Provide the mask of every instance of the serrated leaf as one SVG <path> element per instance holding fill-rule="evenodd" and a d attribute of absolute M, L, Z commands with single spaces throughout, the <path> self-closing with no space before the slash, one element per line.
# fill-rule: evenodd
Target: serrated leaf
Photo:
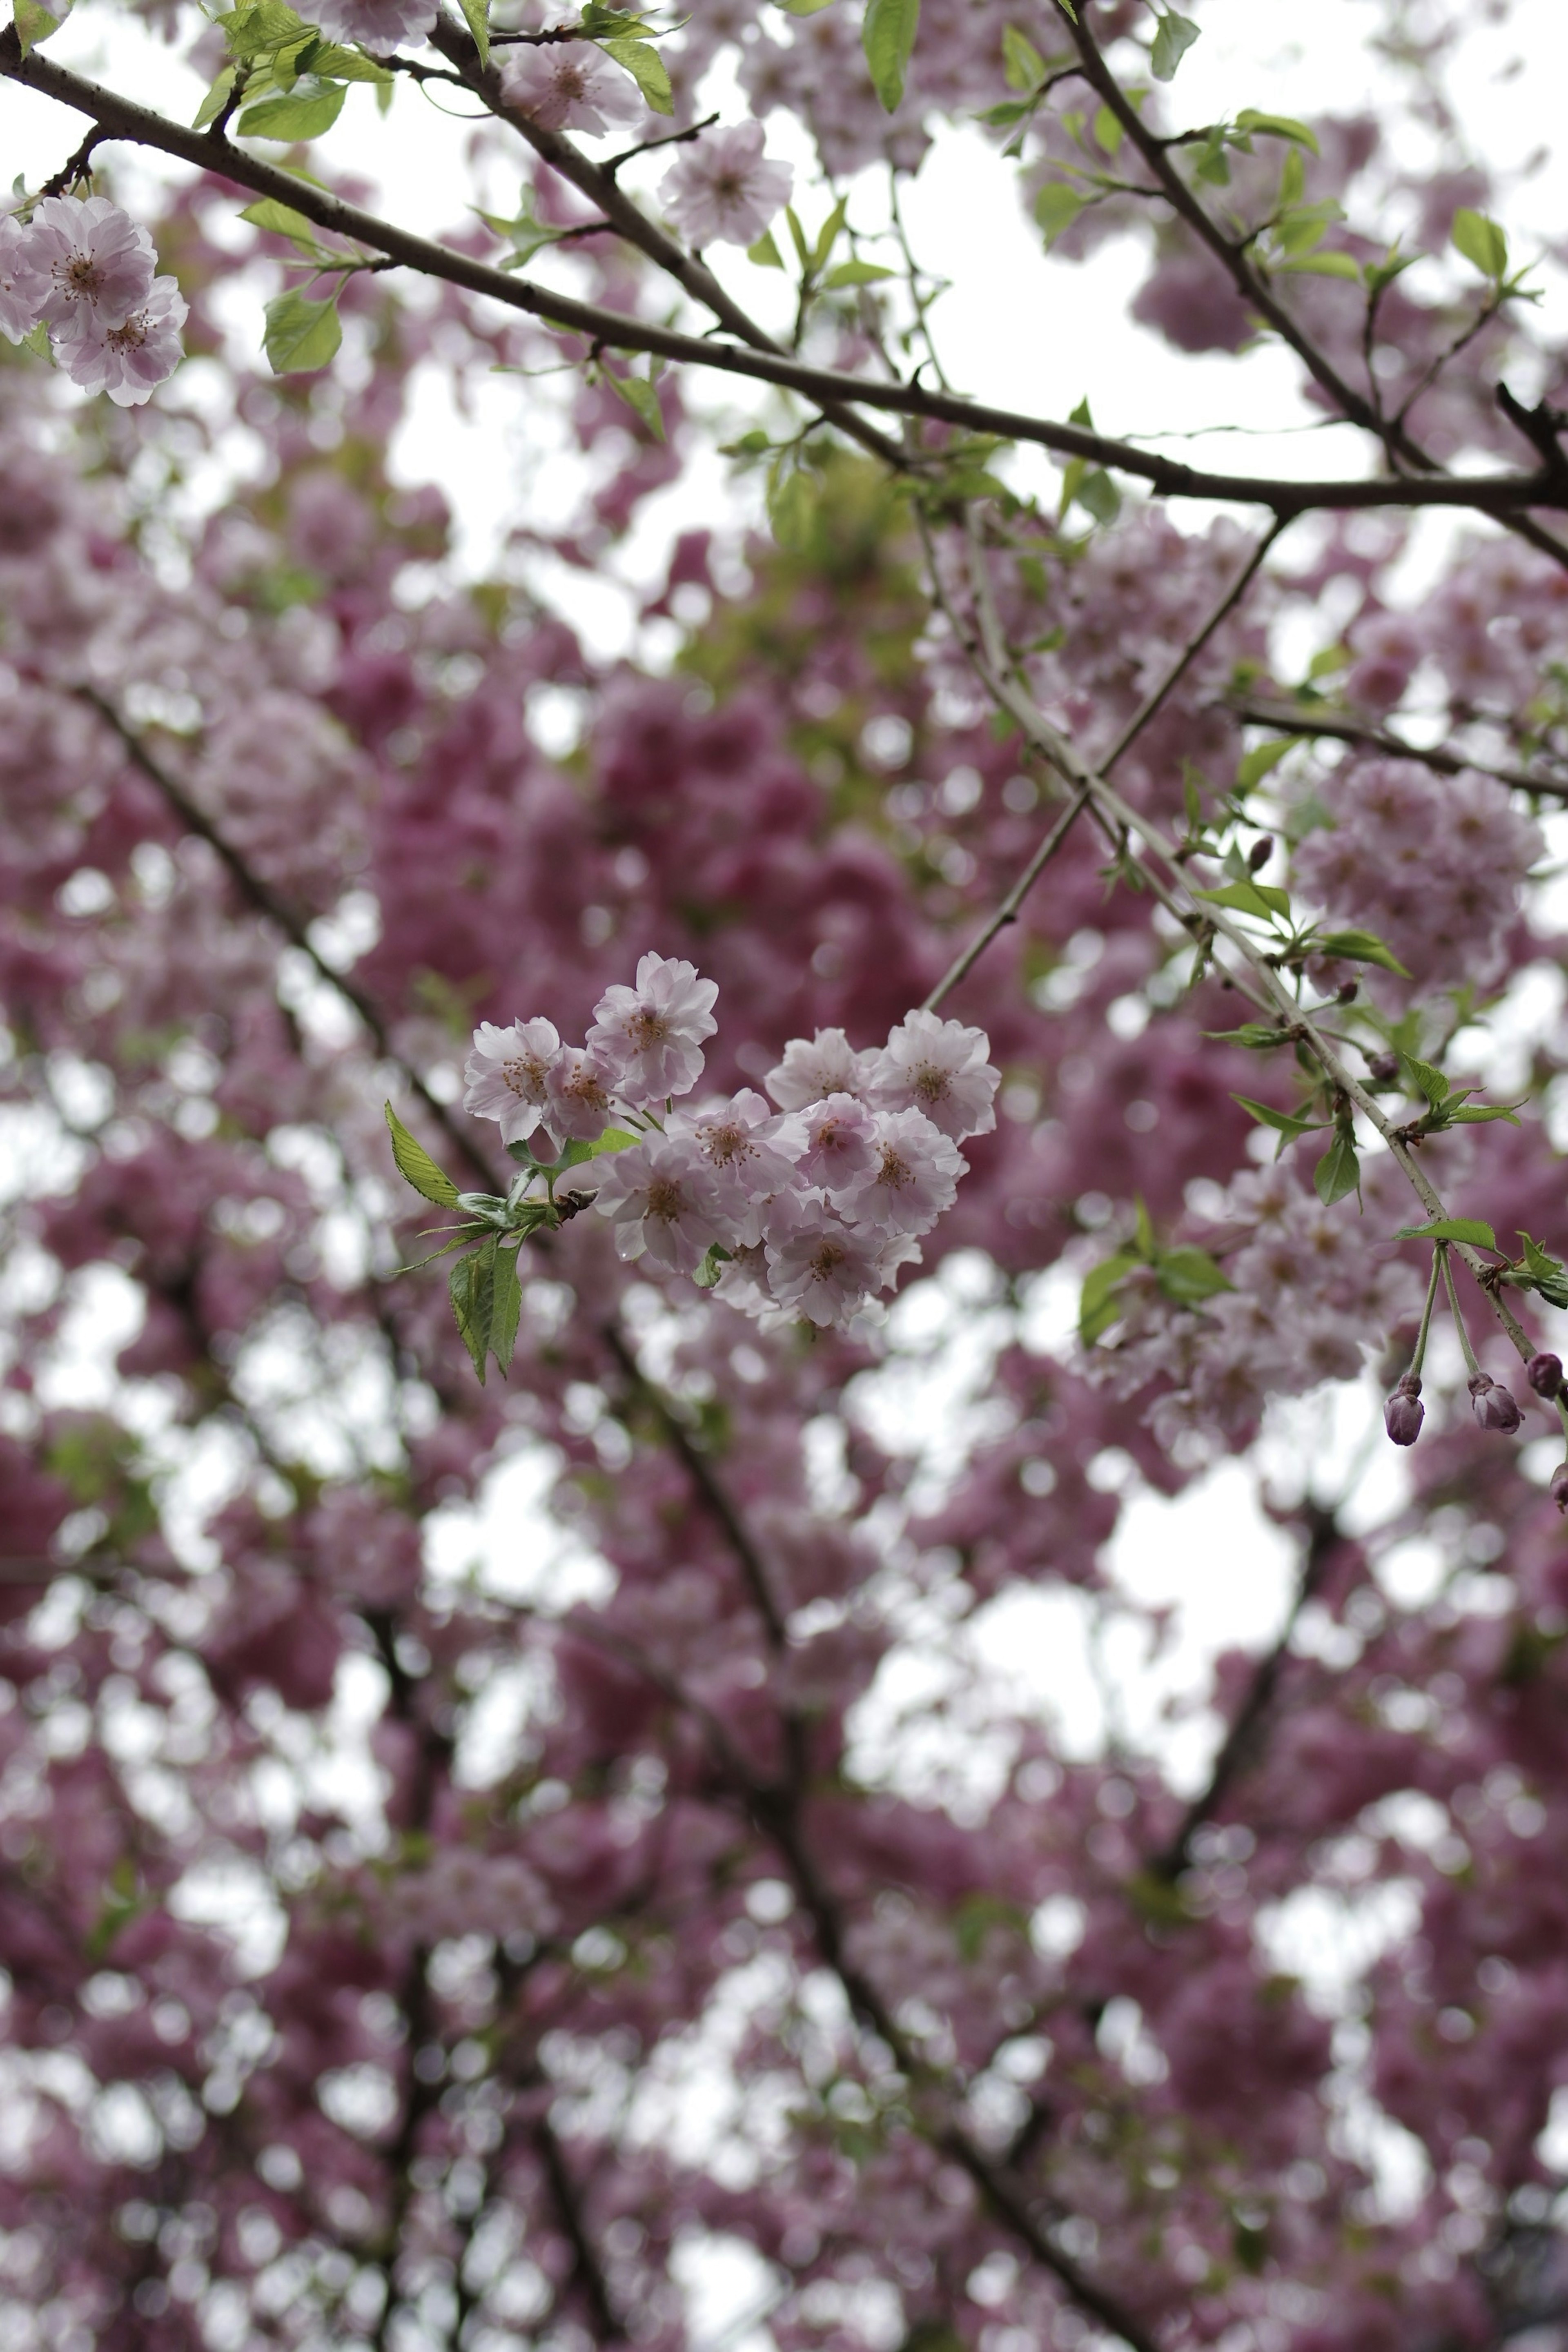
<path fill-rule="evenodd" d="M 1151 68 L 1156 80 L 1166 84 L 1173 79 L 1183 57 L 1199 37 L 1200 28 L 1195 23 L 1173 11 L 1160 14 L 1151 54 Z"/>
<path fill-rule="evenodd" d="M 21 340 L 20 348 L 50 364 L 54 363 L 54 352 L 47 320 L 39 320 Z"/>
<path fill-rule="evenodd" d="M 1561 1308 L 1568 1308 L 1568 1269 L 1520 1228 L 1519 1237 L 1524 1244 L 1523 1268 L 1531 1285 L 1549 1304 Z"/>
<path fill-rule="evenodd" d="M 650 110 L 668 116 L 675 110 L 669 75 L 658 50 L 649 41 L 626 38 L 607 38 L 597 45 L 632 77 Z"/>
<path fill-rule="evenodd" d="M 1461 207 L 1456 212 L 1452 228 L 1452 241 L 1461 255 L 1492 280 L 1500 282 L 1508 268 L 1508 240 L 1502 228 L 1487 215 L 1468 207 Z"/>
<path fill-rule="evenodd" d="M 64 4 L 55 12 L 37 5 L 37 0 L 15 0 L 14 22 L 22 55 L 26 57 L 32 48 L 44 43 L 58 31 L 70 5 L 70 0 L 64 0 Z"/>
<path fill-rule="evenodd" d="M 1449 1082 L 1441 1071 L 1402 1052 L 1398 1058 L 1415 1087 L 1435 1108 L 1447 1100 L 1451 1090 Z"/>
<path fill-rule="evenodd" d="M 1309 127 L 1292 118 L 1246 108 L 1235 119 L 1235 130 L 1249 136 L 1258 135 L 1278 137 L 1306 148 L 1316 156 L 1321 152 L 1317 137 Z"/>
<path fill-rule="evenodd" d="M 1161 1254 L 1155 1261 L 1156 1282 L 1163 1294 L 1177 1305 L 1194 1305 L 1220 1293 L 1235 1288 L 1210 1254 L 1194 1245 L 1182 1245 Z"/>
<path fill-rule="evenodd" d="M 403 1177 L 423 1198 L 447 1208 L 458 1205 L 460 1198 L 458 1188 L 398 1119 L 389 1101 L 384 1104 L 384 1114 L 390 1134 L 395 1162 Z"/>
<path fill-rule="evenodd" d="M 1467 1106 L 1452 1112 L 1447 1123 L 1487 1123 L 1501 1119 L 1515 1125 L 1521 1124 L 1516 1115 L 1516 1107 L 1498 1106 Z"/>
<path fill-rule="evenodd" d="M 264 351 L 275 374 L 315 372 L 330 363 L 340 347 L 342 334 L 336 307 L 336 294 L 321 299 L 311 299 L 295 289 L 275 297 L 266 305 Z"/>
<path fill-rule="evenodd" d="M 391 87 L 396 79 L 393 73 L 359 51 L 335 43 L 311 42 L 301 53 L 298 61 L 300 71 L 308 70 L 320 79 L 368 83 L 380 87 Z"/>
<path fill-rule="evenodd" d="M 828 274 L 824 282 L 828 290 L 862 286 L 885 280 L 896 274 L 890 268 L 856 259 L 838 265 Z"/>
<path fill-rule="evenodd" d="M 499 1253 L 499 1237 L 492 1237 L 473 1253 L 454 1262 L 448 1279 L 450 1298 L 458 1328 L 469 1354 L 481 1385 L 485 1383 L 495 1296 L 496 1263 Z"/>
<path fill-rule="evenodd" d="M 1273 1107 L 1237 1094 L 1230 1097 L 1258 1122 L 1279 1132 L 1287 1139 L 1292 1139 L 1306 1132 L 1325 1128 L 1329 1124 L 1326 1120 L 1283 1112 Z"/>
<path fill-rule="evenodd" d="M 1325 1206 L 1331 1206 L 1352 1192 L 1360 1192 L 1359 1158 L 1352 1130 L 1345 1124 L 1337 1126 L 1333 1140 L 1314 1169 L 1314 1185 L 1319 1197 Z"/>
<path fill-rule="evenodd" d="M 1496 1250 L 1498 1245 L 1490 1224 L 1479 1220 L 1458 1218 L 1439 1218 L 1424 1224 L 1399 1229 L 1396 1238 L 1403 1240 L 1426 1239 L 1464 1244 L 1472 1246 Z"/>
<path fill-rule="evenodd" d="M 254 5 L 238 6 L 220 22 L 230 53 L 238 58 L 252 58 L 313 37 L 310 27 L 282 0 L 254 0 Z"/>
<path fill-rule="evenodd" d="M 657 440 L 663 442 L 666 436 L 661 410 L 656 385 L 645 378 L 635 376 L 618 377 L 606 369 L 602 379 L 634 412 Z"/>
<path fill-rule="evenodd" d="M 1312 952 L 1321 956 L 1369 962 L 1404 978 L 1411 977 L 1407 970 L 1375 933 L 1358 928 L 1328 932 L 1315 937 L 1312 941 Z"/>
<path fill-rule="evenodd" d="M 1030 39 L 1015 26 L 1009 25 L 1003 27 L 1002 41 L 1005 77 L 1010 89 L 1026 94 L 1036 90 L 1046 78 L 1046 60 Z"/>
<path fill-rule="evenodd" d="M 1244 753 L 1238 762 L 1235 788 L 1241 793 L 1251 790 L 1281 761 L 1293 746 L 1302 740 L 1299 735 L 1289 735 L 1254 747 Z"/>
<path fill-rule="evenodd" d="M 1042 185 L 1035 200 L 1034 212 L 1037 222 L 1044 233 L 1047 247 L 1074 225 L 1083 209 L 1087 198 L 1063 181 L 1050 181 Z"/>
<path fill-rule="evenodd" d="M 1289 894 L 1280 887 L 1247 879 L 1231 883 L 1217 888 L 1194 890 L 1194 898 L 1257 919 L 1270 920 L 1289 911 Z"/>
<path fill-rule="evenodd" d="M 333 84 L 319 91 L 270 98 L 247 109 L 238 119 L 237 131 L 241 137 L 258 137 L 287 143 L 310 142 L 331 128 L 342 110 L 346 94 L 343 86 Z"/>
<path fill-rule="evenodd" d="M 322 252 L 312 224 L 303 215 L 276 199 L 264 198 L 244 208 L 238 216 L 265 231 L 286 237 L 301 252 L 312 257 Z"/>
<path fill-rule="evenodd" d="M 460 0 L 462 16 L 478 49 L 481 69 L 488 68 L 489 61 L 489 33 L 487 0 Z"/>
<path fill-rule="evenodd" d="M 1114 1293 L 1129 1273 L 1144 1261 L 1136 1251 L 1124 1248 L 1091 1269 L 1083 1283 L 1080 1297 L 1079 1323 L 1079 1339 L 1086 1347 L 1093 1345 L 1119 1317 Z"/>
<path fill-rule="evenodd" d="M 223 68 L 208 89 L 193 121 L 193 128 L 202 129 L 216 119 L 231 94 L 236 78 L 236 68 L 230 64 Z"/>
<path fill-rule="evenodd" d="M 1279 1028 L 1258 1023 L 1248 1023 L 1228 1032 L 1207 1032 L 1204 1034 L 1213 1041 L 1236 1043 L 1252 1050 L 1268 1050 L 1287 1042 L 1286 1033 Z"/>
<path fill-rule="evenodd" d="M 782 269 L 784 266 L 771 229 L 764 231 L 762 236 L 746 248 L 746 258 L 757 266 Z"/>
<path fill-rule="evenodd" d="M 919 26 L 920 0 L 866 0 L 862 34 L 862 47 L 874 89 L 885 111 L 894 112 L 902 100 L 909 65 L 913 54 Z"/>
<path fill-rule="evenodd" d="M 521 1314 L 521 1288 L 516 1249 L 498 1245 L 493 1262 L 489 1346 L 503 1376 L 508 1372 L 515 1346 Z"/>

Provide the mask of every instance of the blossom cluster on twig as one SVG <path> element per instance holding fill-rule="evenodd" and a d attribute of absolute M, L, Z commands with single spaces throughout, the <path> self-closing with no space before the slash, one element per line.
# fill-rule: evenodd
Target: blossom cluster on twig
<path fill-rule="evenodd" d="M 157 275 L 156 255 L 146 231 L 105 197 L 62 194 L 41 198 L 26 225 L 13 215 L 0 219 L 0 331 L 16 343 L 43 328 L 49 335 L 55 355 L 73 381 L 88 391 L 105 391 L 118 405 L 141 405 L 174 370 L 182 356 L 181 331 L 188 312 L 174 277 Z"/>

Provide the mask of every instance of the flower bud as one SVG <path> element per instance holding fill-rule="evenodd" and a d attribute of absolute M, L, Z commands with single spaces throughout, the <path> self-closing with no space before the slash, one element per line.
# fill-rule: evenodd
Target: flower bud
<path fill-rule="evenodd" d="M 1561 1512 L 1568 1513 L 1568 1461 L 1563 1461 L 1553 1473 L 1549 1485 L 1549 1494 Z"/>
<path fill-rule="evenodd" d="M 1247 863 L 1250 869 L 1255 872 L 1260 870 L 1268 862 L 1272 854 L 1274 844 L 1271 836 L 1265 835 L 1253 844 L 1247 855 Z"/>
<path fill-rule="evenodd" d="M 1521 1418 L 1521 1409 L 1510 1391 L 1483 1371 L 1471 1376 L 1468 1385 L 1478 1424 L 1484 1430 L 1510 1434 L 1519 1428 Z"/>
<path fill-rule="evenodd" d="M 1555 1400 L 1563 1387 L 1563 1369 L 1560 1357 L 1549 1351 L 1539 1351 L 1531 1358 L 1526 1366 L 1526 1376 L 1531 1388 L 1547 1402 Z"/>
<path fill-rule="evenodd" d="M 1380 1053 L 1369 1056 L 1369 1076 L 1374 1084 L 1381 1086 L 1394 1083 L 1399 1077 L 1399 1066 L 1396 1056 L 1386 1053 Z"/>
<path fill-rule="evenodd" d="M 1421 1381 L 1415 1373 L 1405 1373 L 1397 1384 L 1394 1392 L 1386 1400 L 1384 1414 L 1386 1431 L 1391 1442 L 1407 1447 L 1417 1440 L 1424 1419 L 1424 1407 L 1419 1401 Z"/>

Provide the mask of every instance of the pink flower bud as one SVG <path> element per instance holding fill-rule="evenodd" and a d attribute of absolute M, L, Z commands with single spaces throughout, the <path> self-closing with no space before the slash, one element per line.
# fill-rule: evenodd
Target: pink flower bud
<path fill-rule="evenodd" d="M 1560 1512 L 1568 1513 L 1568 1461 L 1564 1461 L 1553 1473 L 1549 1485 L 1549 1493 Z"/>
<path fill-rule="evenodd" d="M 1547 1402 L 1555 1400 L 1563 1387 L 1563 1369 L 1560 1357 L 1549 1351 L 1539 1351 L 1531 1358 L 1526 1366 L 1526 1376 L 1531 1388 Z"/>
<path fill-rule="evenodd" d="M 1521 1418 L 1521 1409 L 1510 1391 L 1482 1371 L 1471 1377 L 1468 1385 L 1478 1423 L 1483 1430 L 1510 1433 L 1519 1429 Z"/>
<path fill-rule="evenodd" d="M 1384 1417 L 1387 1434 L 1395 1444 L 1405 1446 L 1414 1444 L 1418 1437 L 1424 1419 L 1424 1407 L 1419 1401 L 1421 1381 L 1415 1373 L 1405 1373 L 1396 1385 L 1396 1389 L 1385 1402 Z"/>

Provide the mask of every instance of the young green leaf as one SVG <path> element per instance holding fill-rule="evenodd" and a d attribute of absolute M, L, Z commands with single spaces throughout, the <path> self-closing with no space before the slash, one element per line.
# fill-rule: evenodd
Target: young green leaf
<path fill-rule="evenodd" d="M 216 119 L 232 92 L 236 79 L 236 68 L 232 64 L 225 67 L 216 77 L 206 92 L 193 121 L 193 128 L 201 129 Z"/>
<path fill-rule="evenodd" d="M 1176 1305 L 1194 1305 L 1235 1287 L 1208 1252 L 1193 1245 L 1182 1245 L 1160 1254 L 1155 1265 L 1156 1279 L 1161 1291 Z"/>
<path fill-rule="evenodd" d="M 609 1128 L 589 1148 L 587 1157 L 594 1158 L 636 1147 L 644 1139 L 634 1133 L 624 1129 Z"/>
<path fill-rule="evenodd" d="M 862 286 L 888 279 L 896 274 L 890 268 L 855 258 L 838 265 L 831 270 L 824 281 L 825 287 L 830 290 Z"/>
<path fill-rule="evenodd" d="M 1456 1243 L 1495 1250 L 1498 1246 L 1492 1227 L 1483 1221 L 1459 1218 L 1439 1218 L 1424 1224 L 1399 1229 L 1396 1238 L 1403 1240 L 1426 1239 Z"/>
<path fill-rule="evenodd" d="M 1282 1112 L 1270 1106 L 1234 1093 L 1231 1097 L 1259 1123 L 1278 1132 L 1281 1139 L 1276 1153 L 1277 1160 L 1282 1153 L 1286 1144 L 1307 1132 L 1321 1129 L 1327 1126 L 1327 1121 Z"/>
<path fill-rule="evenodd" d="M 1076 222 L 1088 198 L 1063 181 L 1047 181 L 1039 190 L 1034 204 L 1035 218 L 1044 233 L 1047 248 Z"/>
<path fill-rule="evenodd" d="M 459 1333 L 468 1351 L 481 1385 L 485 1383 L 487 1358 L 490 1348 L 500 1236 L 493 1236 L 472 1253 L 455 1261 L 449 1275 L 449 1295 Z"/>
<path fill-rule="evenodd" d="M 1278 1027 L 1258 1023 L 1247 1023 L 1232 1031 L 1204 1033 L 1205 1036 L 1216 1042 L 1236 1043 L 1251 1050 L 1270 1050 L 1286 1042 L 1286 1033 Z"/>
<path fill-rule="evenodd" d="M 1568 1308 L 1568 1270 L 1521 1228 L 1519 1236 L 1524 1245 L 1522 1267 L 1531 1284 L 1549 1304 L 1561 1308 Z"/>
<path fill-rule="evenodd" d="M 515 1346 L 521 1311 L 521 1292 L 517 1249 L 497 1245 L 493 1265 L 489 1346 L 503 1376 L 508 1372 Z"/>
<path fill-rule="evenodd" d="M 58 31 L 70 5 L 70 0 L 62 0 L 62 5 L 53 11 L 37 4 L 37 0 L 16 0 L 13 20 L 22 55 L 26 57 L 31 49 L 46 41 Z"/>
<path fill-rule="evenodd" d="M 346 93 L 342 84 L 333 84 L 314 91 L 297 92 L 264 100 L 244 110 L 237 126 L 240 136 L 261 137 L 287 143 L 312 141 L 332 127 L 342 110 Z"/>
<path fill-rule="evenodd" d="M 1500 282 L 1506 274 L 1508 264 L 1508 241 L 1503 229 L 1488 216 L 1468 207 L 1460 207 L 1455 215 L 1452 230 L 1453 243 L 1461 255 L 1494 282 Z"/>
<path fill-rule="evenodd" d="M 1121 511 L 1121 494 L 1111 476 L 1102 468 L 1092 468 L 1084 474 L 1076 490 L 1077 501 L 1100 523 L 1108 526 L 1115 522 Z"/>
<path fill-rule="evenodd" d="M 463 16 L 478 50 L 481 69 L 488 69 L 489 59 L 489 35 L 487 0 L 460 0 Z"/>
<path fill-rule="evenodd" d="M 1295 735 L 1288 735 L 1256 746 L 1243 754 L 1237 765 L 1236 789 L 1244 793 L 1251 790 L 1271 771 L 1302 738 Z"/>
<path fill-rule="evenodd" d="M 1324 1206 L 1331 1206 L 1351 1192 L 1361 1189 L 1359 1160 L 1352 1129 L 1347 1123 L 1338 1123 L 1332 1141 L 1314 1169 L 1314 1186 Z"/>
<path fill-rule="evenodd" d="M 908 68 L 913 54 L 919 24 L 920 0 L 866 0 L 862 36 L 863 49 L 876 94 L 886 111 L 894 112 L 902 100 Z"/>
<path fill-rule="evenodd" d="M 315 372 L 330 363 L 341 345 L 342 334 L 335 294 L 323 299 L 311 299 L 295 289 L 273 298 L 266 306 L 264 350 L 275 374 Z"/>
<path fill-rule="evenodd" d="M 650 110 L 668 116 L 675 110 L 669 75 L 658 50 L 647 40 L 612 38 L 600 41 L 597 46 L 632 77 Z"/>
<path fill-rule="evenodd" d="M 405 1179 L 423 1198 L 446 1207 L 458 1206 L 460 1197 L 458 1187 L 398 1119 L 389 1101 L 384 1104 L 384 1113 L 391 1138 L 395 1163 Z"/>
<path fill-rule="evenodd" d="M 782 269 L 784 266 L 771 229 L 764 231 L 762 236 L 746 248 L 746 257 L 753 265 Z"/>
<path fill-rule="evenodd" d="M 1370 930 L 1357 928 L 1320 934 L 1312 940 L 1312 952 L 1318 955 L 1371 963 L 1405 978 L 1410 977 L 1408 971 L 1379 938 Z"/>
<path fill-rule="evenodd" d="M 1218 888 L 1195 890 L 1194 897 L 1214 903 L 1225 908 L 1247 914 L 1259 919 L 1272 920 L 1276 916 L 1288 914 L 1289 910 L 1289 895 L 1285 889 L 1247 879 L 1232 883 Z"/>
<path fill-rule="evenodd" d="M 1172 10 L 1160 14 L 1151 54 L 1151 68 L 1156 80 L 1166 84 L 1173 79 L 1183 57 L 1199 37 L 1200 28 L 1195 23 Z"/>
<path fill-rule="evenodd" d="M 263 230 L 288 238 L 304 254 L 313 258 L 323 251 L 312 225 L 301 215 L 277 199 L 264 198 L 242 209 L 239 217 Z"/>
<path fill-rule="evenodd" d="M 1441 1071 L 1403 1053 L 1399 1056 L 1400 1063 L 1415 1087 L 1435 1108 L 1447 1100 L 1450 1091 L 1449 1082 Z"/>
<path fill-rule="evenodd" d="M 1009 25 L 1003 27 L 1002 41 L 1005 76 L 1009 87 L 1026 95 L 1037 89 L 1045 79 L 1047 70 L 1044 58 L 1030 39 L 1015 26 Z"/>
<path fill-rule="evenodd" d="M 1516 1115 L 1516 1107 L 1467 1105 L 1452 1111 L 1447 1119 L 1447 1124 L 1486 1123 L 1501 1120 L 1517 1125 L 1521 1123 Z"/>
<path fill-rule="evenodd" d="M 663 442 L 666 436 L 662 414 L 656 385 L 647 379 L 632 375 L 618 377 L 606 368 L 602 379 L 634 412 L 657 440 Z"/>
<path fill-rule="evenodd" d="M 1305 148 L 1316 156 L 1321 152 L 1317 137 L 1307 125 L 1294 119 L 1245 108 L 1235 117 L 1235 130 L 1247 136 L 1268 136 L 1280 138 Z"/>
<path fill-rule="evenodd" d="M 1124 1247 L 1092 1269 L 1085 1278 L 1080 1295 L 1079 1326 L 1079 1339 L 1086 1347 L 1092 1346 L 1118 1318 L 1120 1310 L 1114 1295 L 1124 1279 L 1142 1261 L 1137 1252 Z"/>

